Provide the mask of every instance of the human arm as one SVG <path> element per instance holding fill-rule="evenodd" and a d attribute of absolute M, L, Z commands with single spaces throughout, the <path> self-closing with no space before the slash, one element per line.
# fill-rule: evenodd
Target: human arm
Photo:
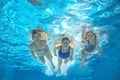
<path fill-rule="evenodd" d="M 29 45 L 30 51 L 32 55 L 35 59 L 37 58 L 35 54 L 34 53 L 33 47 L 32 46 L 34 45 L 31 44 Z"/>
<path fill-rule="evenodd" d="M 57 48 L 55 45 L 54 50 L 54 56 L 57 56 L 56 52 Z"/>
<path fill-rule="evenodd" d="M 51 58 L 52 58 L 52 55 L 48 46 L 47 44 L 46 46 L 47 52 L 48 52 Z"/>
<path fill-rule="evenodd" d="M 72 62 L 73 58 L 73 55 L 74 49 L 72 48 L 70 48 L 71 56 L 70 54 L 70 59 Z"/>
<path fill-rule="evenodd" d="M 98 54 L 100 57 L 102 52 L 98 42 L 98 37 L 96 37 L 96 47 L 98 51 L 97 55 Z"/>
<path fill-rule="evenodd" d="M 100 47 L 101 46 L 97 45 L 98 52 L 98 56 L 101 56 L 102 52 Z"/>

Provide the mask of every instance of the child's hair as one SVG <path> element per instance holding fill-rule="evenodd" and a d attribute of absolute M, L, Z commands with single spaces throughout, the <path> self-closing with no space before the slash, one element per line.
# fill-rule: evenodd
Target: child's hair
<path fill-rule="evenodd" d="M 94 39 L 96 39 L 96 34 L 92 31 L 88 31 L 85 36 L 85 41 L 88 37 L 88 34 L 91 33 L 94 35 Z"/>
<path fill-rule="evenodd" d="M 37 33 L 41 31 L 38 30 L 33 30 L 31 31 L 32 37 L 33 40 L 33 36 Z M 40 33 L 39 35 L 41 36 Z"/>
<path fill-rule="evenodd" d="M 67 37 L 66 37 L 62 39 L 62 43 L 64 40 L 68 40 L 70 42 L 69 38 Z"/>

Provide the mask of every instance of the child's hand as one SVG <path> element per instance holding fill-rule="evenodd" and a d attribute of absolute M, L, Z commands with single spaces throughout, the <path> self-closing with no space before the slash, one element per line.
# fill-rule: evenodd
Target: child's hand
<path fill-rule="evenodd" d="M 86 30 L 87 28 L 87 26 L 83 25 L 82 26 L 82 30 Z"/>
<path fill-rule="evenodd" d="M 102 57 L 101 56 L 101 52 L 102 54 L 101 50 L 98 52 L 98 56 Z"/>
<path fill-rule="evenodd" d="M 32 56 L 36 59 L 37 59 L 37 56 L 35 55 Z"/>
<path fill-rule="evenodd" d="M 91 25 L 88 23 L 83 23 L 82 26 L 82 30 L 86 30 L 88 27 L 89 26 Z"/>

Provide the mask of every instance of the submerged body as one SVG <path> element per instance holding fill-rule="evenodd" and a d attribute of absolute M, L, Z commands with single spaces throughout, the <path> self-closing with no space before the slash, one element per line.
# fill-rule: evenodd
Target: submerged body
<path fill-rule="evenodd" d="M 60 46 L 60 48 L 58 52 L 59 56 L 60 57 L 64 59 L 68 58 L 70 55 L 70 47 L 69 47 L 67 52 L 63 52 L 62 50 L 62 46 Z"/>
<path fill-rule="evenodd" d="M 46 41 L 47 40 L 42 40 L 40 36 L 42 36 L 36 31 L 32 33 L 33 41 L 30 45 L 30 49 L 32 54 L 34 58 L 39 58 L 39 59 L 44 65 L 45 61 L 44 56 L 50 61 L 54 69 L 54 66 L 52 62 L 52 54 L 51 56 L 49 48 Z"/>
<path fill-rule="evenodd" d="M 92 31 L 86 31 L 86 28 L 89 26 L 85 25 L 83 26 L 82 27 L 82 41 L 83 45 L 82 54 L 82 58 L 78 58 L 81 60 L 81 68 L 83 68 L 84 63 L 87 57 L 91 55 L 95 50 L 96 49 L 98 49 L 99 50 L 98 55 L 101 55 L 101 51 L 99 46 L 98 43 L 96 34 Z"/>
<path fill-rule="evenodd" d="M 73 57 L 73 49 L 70 45 L 69 46 L 70 42 L 68 38 L 63 38 L 62 40 L 62 44 L 61 45 L 54 48 L 54 54 L 56 57 L 56 50 L 58 50 L 58 73 L 61 73 L 61 65 L 64 60 L 65 65 L 69 60 L 73 60 L 72 55 Z"/>

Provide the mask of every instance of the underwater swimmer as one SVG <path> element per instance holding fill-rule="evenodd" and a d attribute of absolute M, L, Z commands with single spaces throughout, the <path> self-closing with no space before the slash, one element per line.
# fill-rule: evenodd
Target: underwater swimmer
<path fill-rule="evenodd" d="M 45 61 L 44 56 L 49 60 L 53 67 L 54 68 L 55 68 L 52 61 L 52 54 L 51 56 L 50 51 L 46 41 L 44 38 L 47 36 L 47 32 L 45 35 L 45 32 L 38 30 L 33 30 L 31 31 L 32 37 L 33 42 L 30 44 L 30 48 L 32 55 L 35 59 L 39 58 L 39 59 L 44 65 Z"/>
<path fill-rule="evenodd" d="M 70 45 L 70 40 L 66 37 L 64 38 L 60 41 L 58 41 L 58 44 L 62 44 L 60 45 L 56 45 L 54 48 L 54 54 L 56 57 L 57 53 L 56 55 L 56 50 L 58 50 L 58 73 L 61 73 L 61 66 L 63 59 L 65 63 L 66 64 L 70 59 L 72 62 L 73 58 L 72 56 L 73 54 L 73 49 Z"/>
<path fill-rule="evenodd" d="M 95 52 L 95 49 L 98 49 L 99 50 L 98 54 L 100 57 L 101 53 L 101 50 L 99 46 L 97 41 L 97 37 L 95 33 L 92 31 L 86 31 L 87 27 L 87 25 L 83 25 L 82 28 L 82 37 L 83 41 L 82 39 L 83 46 L 82 53 L 82 58 L 78 58 L 81 60 L 81 67 L 82 69 L 86 58 L 91 55 L 94 50 Z"/>

